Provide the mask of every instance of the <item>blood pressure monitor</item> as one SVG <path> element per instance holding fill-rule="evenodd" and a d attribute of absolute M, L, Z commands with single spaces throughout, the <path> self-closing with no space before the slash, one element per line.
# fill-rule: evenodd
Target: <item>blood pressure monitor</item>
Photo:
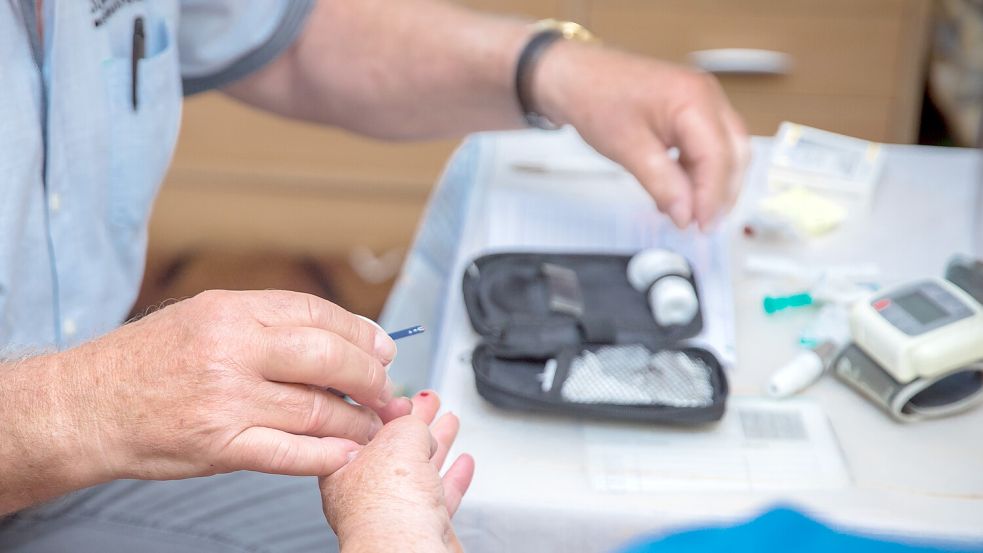
<path fill-rule="evenodd" d="M 853 341 L 834 361 L 832 367 L 835 374 L 900 420 L 910 420 L 953 413 L 983 400 L 983 305 L 949 280 L 927 279 L 894 287 L 855 304 L 850 314 L 850 328 Z"/>

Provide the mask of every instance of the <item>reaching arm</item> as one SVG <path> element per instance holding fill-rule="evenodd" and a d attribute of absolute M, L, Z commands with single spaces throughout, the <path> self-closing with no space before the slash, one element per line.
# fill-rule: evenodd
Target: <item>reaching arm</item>
<path fill-rule="evenodd" d="M 522 127 L 523 122 L 513 89 L 516 59 L 533 32 L 524 21 L 478 13 L 440 0 L 360 1 L 320 0 L 298 41 L 283 55 L 258 72 L 225 89 L 240 100 L 283 115 L 337 126 L 374 137 L 400 139 L 461 135 L 468 132 Z M 531 97 L 537 111 L 558 124 L 572 124 L 592 147 L 627 168 L 655 199 L 657 206 L 682 228 L 695 221 L 705 229 L 735 202 L 749 153 L 745 128 L 713 77 L 686 68 L 593 45 L 565 42 L 549 46 L 532 73 Z M 666 153 L 672 146 L 680 150 L 678 162 Z"/>
<path fill-rule="evenodd" d="M 411 405 L 407 398 L 396 398 L 385 368 L 395 356 L 395 345 L 382 329 L 320 298 L 286 291 L 238 292 L 210 291 L 167 307 L 76 348 L 0 366 L 0 515 L 79 489 L 118 478 L 173 479 L 243 470 L 299 475 L 327 475 L 348 463 L 348 455 L 366 443 L 387 421 L 409 413 Z M 360 404 L 355 406 L 324 388 L 341 390 Z"/>
<path fill-rule="evenodd" d="M 267 68 L 227 88 L 232 95 L 254 105 L 288 116 L 332 125 L 379 138 L 394 139 L 454 136 L 477 130 L 519 128 L 523 122 L 511 91 L 515 58 L 531 32 L 522 20 L 484 15 L 449 3 L 427 0 L 390 1 L 384 0 L 361 0 L 357 2 L 322 0 L 315 6 L 304 32 L 290 50 Z"/>

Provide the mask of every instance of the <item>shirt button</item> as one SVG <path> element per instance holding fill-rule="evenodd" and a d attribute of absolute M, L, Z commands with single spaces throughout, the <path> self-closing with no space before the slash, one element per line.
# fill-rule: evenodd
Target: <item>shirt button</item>
<path fill-rule="evenodd" d="M 49 195 L 49 202 L 48 200 L 49 210 L 53 213 L 57 213 L 60 209 L 60 194 L 53 192 Z"/>
<path fill-rule="evenodd" d="M 74 336 L 77 331 L 77 327 L 75 322 L 72 318 L 67 318 L 63 320 L 62 327 L 62 332 L 66 337 L 70 337 Z"/>

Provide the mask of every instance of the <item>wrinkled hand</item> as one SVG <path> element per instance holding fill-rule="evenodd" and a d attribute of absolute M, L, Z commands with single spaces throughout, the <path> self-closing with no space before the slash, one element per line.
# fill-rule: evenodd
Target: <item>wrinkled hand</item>
<path fill-rule="evenodd" d="M 545 53 L 534 79 L 533 88 L 538 110 L 557 124 L 572 124 L 586 141 L 601 153 L 622 165 L 636 177 L 656 201 L 658 208 L 682 228 L 695 221 L 706 231 L 718 216 L 731 208 L 736 200 L 749 153 L 745 127 L 729 103 L 714 76 L 679 66 L 582 43 L 563 42 L 554 45 Z M 679 148 L 678 163 L 666 153 L 670 147 Z"/>
<path fill-rule="evenodd" d="M 103 479 L 127 478 L 170 479 L 242 470 L 301 475 L 327 475 L 347 463 L 350 453 L 365 443 L 382 427 L 382 422 L 410 412 L 410 401 L 393 397 L 393 387 L 385 370 L 395 354 L 395 345 L 378 326 L 316 296 L 282 291 L 231 292 L 210 291 L 164 308 L 103 337 L 62 354 L 66 403 L 89 459 L 97 463 Z M 323 387 L 344 391 L 362 406 L 353 406 Z"/>
<path fill-rule="evenodd" d="M 369 444 L 360 451 L 351 463 L 329 476 L 319 479 L 326 518 L 338 536 L 344 553 L 367 551 L 397 551 L 420 552 L 461 551 L 460 546 L 450 521 L 470 483 L 474 469 L 474 460 L 468 455 L 460 456 L 441 479 L 439 472 L 459 429 L 459 421 L 452 413 L 444 414 L 428 429 L 439 407 L 439 398 L 432 392 L 422 392 L 413 398 L 413 414 L 388 422 Z"/>

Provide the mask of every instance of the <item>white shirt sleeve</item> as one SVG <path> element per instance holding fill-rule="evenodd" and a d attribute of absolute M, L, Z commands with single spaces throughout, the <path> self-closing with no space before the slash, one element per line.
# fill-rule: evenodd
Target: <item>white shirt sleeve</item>
<path fill-rule="evenodd" d="M 314 0 L 253 0 L 246 2 L 239 0 L 181 0 L 178 30 L 178 49 L 185 95 L 225 86 L 259 69 L 274 59 L 294 42 L 299 35 L 314 4 Z"/>

